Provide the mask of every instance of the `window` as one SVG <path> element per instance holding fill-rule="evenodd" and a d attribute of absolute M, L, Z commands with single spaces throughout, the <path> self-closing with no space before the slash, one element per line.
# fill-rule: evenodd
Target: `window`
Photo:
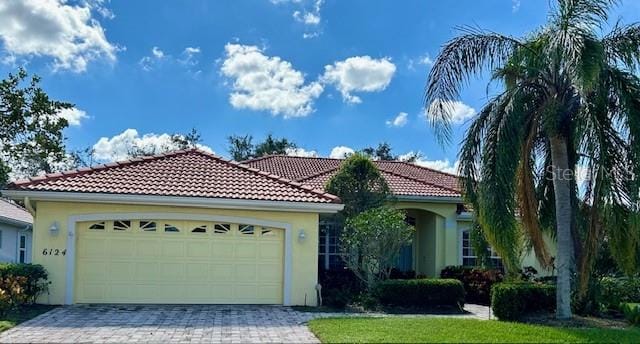
<path fill-rule="evenodd" d="M 321 219 L 319 227 L 320 228 L 319 247 L 319 259 L 320 267 L 326 270 L 339 269 L 343 268 L 345 265 L 341 257 L 339 249 L 339 239 L 342 229 L 332 216 L 324 219 Z"/>
<path fill-rule="evenodd" d="M 262 227 L 261 231 L 261 235 L 264 236 L 272 236 L 276 234 L 272 231 L 272 229 L 266 227 Z"/>
<path fill-rule="evenodd" d="M 476 266 L 478 262 L 477 261 L 477 257 L 474 252 L 470 237 L 470 230 L 466 230 L 462 232 L 462 266 Z M 502 268 L 502 263 L 501 259 L 493 249 L 489 247 L 490 254 L 491 267 Z"/>
<path fill-rule="evenodd" d="M 18 256 L 18 262 L 21 263 L 25 263 L 26 261 L 27 240 L 27 238 L 26 234 L 19 234 Z"/>
<path fill-rule="evenodd" d="M 231 227 L 231 225 L 229 224 L 215 224 L 214 227 L 214 234 L 225 234 L 229 232 Z"/>
<path fill-rule="evenodd" d="M 176 226 L 166 223 L 164 226 L 164 231 L 167 232 L 180 232 L 179 228 Z"/>
<path fill-rule="evenodd" d="M 243 224 L 239 225 L 239 230 L 242 235 L 253 235 L 255 230 L 254 226 L 252 225 L 241 225 Z"/>
<path fill-rule="evenodd" d="M 125 231 L 130 229 L 131 227 L 131 221 L 129 220 L 115 220 L 114 223 L 113 227 L 114 231 Z"/>
<path fill-rule="evenodd" d="M 99 222 L 92 224 L 88 227 L 90 231 L 91 230 L 104 230 L 105 228 L 105 222 L 103 221 L 104 222 Z"/>
<path fill-rule="evenodd" d="M 140 221 L 140 229 L 145 232 L 155 232 L 157 227 L 156 222 L 152 221 Z"/>
<path fill-rule="evenodd" d="M 194 227 L 191 232 L 194 233 L 206 233 L 207 226 L 205 225 L 199 225 L 201 226 Z"/>

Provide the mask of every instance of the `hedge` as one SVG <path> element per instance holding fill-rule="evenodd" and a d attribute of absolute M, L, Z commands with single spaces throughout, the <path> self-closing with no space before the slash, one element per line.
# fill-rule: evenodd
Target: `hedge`
<path fill-rule="evenodd" d="M 41 265 L 29 264 L 0 264 L 0 313 L 22 305 L 35 303 L 36 299 L 47 290 L 49 284 L 47 271 Z"/>
<path fill-rule="evenodd" d="M 630 324 L 638 326 L 640 326 L 640 303 L 624 303 L 620 306 L 624 314 L 626 319 L 628 320 Z"/>
<path fill-rule="evenodd" d="M 463 307 L 465 298 L 465 292 L 461 282 L 454 279 L 414 279 L 410 280 L 389 280 L 379 283 L 374 290 L 374 295 L 382 305 L 406 307 L 426 308 L 444 306 Z"/>
<path fill-rule="evenodd" d="M 640 278 L 631 278 L 623 277 L 619 278 L 609 277 L 605 277 L 600 280 L 599 286 L 600 288 L 599 302 L 605 310 L 612 310 L 619 311 L 621 303 L 640 303 Z"/>
<path fill-rule="evenodd" d="M 516 320 L 528 313 L 540 311 L 554 311 L 556 300 L 555 286 L 545 284 L 521 282 L 515 283 L 510 283 L 505 282 L 494 285 L 492 289 L 492 299 L 491 306 L 495 316 L 500 320 Z"/>

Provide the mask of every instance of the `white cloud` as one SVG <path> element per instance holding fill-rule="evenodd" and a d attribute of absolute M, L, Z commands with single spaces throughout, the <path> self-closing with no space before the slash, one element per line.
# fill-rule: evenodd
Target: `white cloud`
<path fill-rule="evenodd" d="M 420 152 L 417 158 L 413 163 L 421 166 L 426 167 L 437 170 L 447 173 L 453 174 L 457 174 L 458 169 L 459 165 L 459 161 L 456 161 L 452 164 L 448 159 L 440 160 L 429 160 L 423 157 L 420 157 Z M 398 157 L 398 160 L 405 161 L 411 157 L 415 156 L 416 153 L 412 151 L 409 152 Z"/>
<path fill-rule="evenodd" d="M 0 1 L 0 38 L 6 53 L 12 56 L 22 56 L 26 57 L 45 56 L 53 58 L 53 70 L 70 70 L 76 72 L 84 72 L 91 61 L 102 59 L 112 62 L 116 60 L 117 47 L 107 40 L 104 30 L 97 19 L 92 16 L 92 9 L 97 7 L 88 4 L 70 5 L 64 0 L 21 0 L 17 1 Z"/>
<path fill-rule="evenodd" d="M 287 148 L 286 150 L 286 154 L 290 156 L 305 157 L 318 157 L 318 153 L 314 150 L 308 151 L 302 148 Z"/>
<path fill-rule="evenodd" d="M 304 75 L 299 71 L 294 69 L 291 63 L 276 56 L 266 56 L 261 48 L 254 46 L 228 43 L 225 47 L 226 55 L 221 67 L 221 73 L 233 81 L 233 91 L 230 95 L 230 103 L 235 108 L 268 111 L 274 115 L 282 115 L 286 118 L 307 116 L 314 111 L 313 102 L 323 91 L 322 83 L 316 82 L 305 84 Z"/>
<path fill-rule="evenodd" d="M 201 51 L 199 47 L 186 47 L 182 53 L 180 59 L 178 59 L 178 62 L 186 66 L 193 66 L 197 65 L 199 61 L 198 60 L 197 56 L 201 53 Z"/>
<path fill-rule="evenodd" d="M 307 31 L 303 33 L 303 38 L 308 39 L 318 37 L 321 33 L 318 29 L 319 24 L 321 23 L 321 11 L 324 0 L 303 1 L 301 0 L 270 0 L 272 4 L 278 5 L 290 3 L 299 8 L 292 13 L 294 20 L 305 25 Z"/>
<path fill-rule="evenodd" d="M 408 122 L 408 114 L 405 112 L 400 112 L 394 119 L 386 121 L 387 126 L 394 127 L 401 127 L 405 126 Z"/>
<path fill-rule="evenodd" d="M 384 90 L 389 84 L 396 70 L 396 66 L 391 62 L 389 58 L 374 59 L 369 56 L 358 56 L 348 58 L 345 60 L 336 62 L 332 65 L 325 66 L 325 72 L 321 79 L 326 83 L 333 84 L 341 93 L 345 101 L 352 103 L 360 103 L 361 99 L 357 96 L 350 94 L 353 92 L 375 92 Z"/>
<path fill-rule="evenodd" d="M 151 133 L 140 136 L 137 130 L 129 128 L 117 135 L 110 138 L 106 137 L 100 138 L 93 146 L 94 156 L 97 160 L 106 161 L 113 161 L 124 160 L 129 157 L 129 153 L 133 150 L 140 150 L 151 153 L 155 152 L 159 153 L 167 151 L 179 149 L 180 148 L 177 144 L 173 142 L 171 135 L 166 133 L 162 134 L 155 134 Z M 198 148 L 208 152 L 213 153 L 210 147 L 198 144 Z"/>
<path fill-rule="evenodd" d="M 151 50 L 151 55 L 145 56 L 139 61 L 139 64 L 143 70 L 147 71 L 151 71 L 158 63 L 166 57 L 165 53 L 158 47 L 154 46 Z"/>
<path fill-rule="evenodd" d="M 463 123 L 467 120 L 472 117 L 477 113 L 475 109 L 464 103 L 460 101 L 445 101 L 435 100 L 429 107 L 429 112 L 437 106 L 442 105 L 451 115 L 450 121 L 454 124 L 459 124 Z M 426 116 L 428 114 L 424 113 L 422 114 Z"/>
<path fill-rule="evenodd" d="M 434 62 L 433 60 L 428 53 L 424 53 L 426 54 L 420 56 L 416 58 L 409 59 L 408 61 L 407 68 L 410 70 L 416 70 L 416 65 L 432 66 Z"/>
<path fill-rule="evenodd" d="M 165 55 L 163 51 L 159 48 L 156 46 L 155 45 L 152 49 L 152 53 L 155 58 L 158 59 L 162 59 Z"/>
<path fill-rule="evenodd" d="M 512 12 L 516 12 L 519 11 L 521 4 L 521 0 L 512 0 Z"/>
<path fill-rule="evenodd" d="M 73 107 L 74 108 L 65 109 L 61 110 L 57 115 L 67 120 L 70 126 L 80 126 L 82 120 L 88 117 L 85 111 L 81 110 L 77 108 Z"/>
<path fill-rule="evenodd" d="M 347 157 L 347 156 L 352 154 L 356 151 L 355 150 L 349 147 L 343 146 L 337 146 L 332 149 L 329 157 L 331 158 L 340 159 Z"/>

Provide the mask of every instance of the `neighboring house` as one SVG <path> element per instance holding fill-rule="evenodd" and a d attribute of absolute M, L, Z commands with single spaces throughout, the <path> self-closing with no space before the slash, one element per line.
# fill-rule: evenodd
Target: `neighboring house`
<path fill-rule="evenodd" d="M 457 176 L 406 162 L 394 161 L 373 161 L 388 184 L 397 201 L 392 205 L 407 212 L 407 222 L 415 226 L 416 230 L 412 244 L 403 249 L 397 265 L 398 269 L 404 271 L 414 271 L 419 275 L 438 277 L 442 268 L 448 265 L 475 266 L 477 258 L 473 251 L 469 234 L 472 223 L 472 214 L 465 210 Z M 242 162 L 249 166 L 287 178 L 316 189 L 324 189 L 331 177 L 337 173 L 343 160 L 337 159 L 272 155 Z M 343 266 L 339 252 L 339 238 L 342 228 L 333 220 L 333 216 L 321 215 L 319 254 L 320 268 L 329 270 Z M 533 266 L 543 273 L 533 254 L 529 252 L 523 259 L 523 266 Z M 500 258 L 491 250 L 491 259 L 495 266 L 501 265 Z"/>
<path fill-rule="evenodd" d="M 10 201 L 0 198 L 0 262 L 23 263 L 31 263 L 31 237 L 33 218 L 27 210 Z"/>
<path fill-rule="evenodd" d="M 43 265 L 49 273 L 51 283 L 48 294 L 38 301 L 53 304 L 96 303 L 186 303 L 316 305 L 317 261 L 319 214 L 335 213 L 344 207 L 336 197 L 275 175 L 222 159 L 199 150 L 186 150 L 37 177 L 12 183 L 3 192 L 4 196 L 23 201 L 35 210 L 33 237 L 33 262 Z"/>

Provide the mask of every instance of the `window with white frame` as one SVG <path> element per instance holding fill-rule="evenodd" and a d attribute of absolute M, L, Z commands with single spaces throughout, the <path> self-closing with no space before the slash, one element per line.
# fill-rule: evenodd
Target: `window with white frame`
<path fill-rule="evenodd" d="M 462 232 L 462 266 L 477 266 L 477 256 L 474 252 L 473 247 L 471 240 L 470 234 L 470 230 L 466 230 Z M 490 258 L 491 266 L 497 268 L 502 268 L 502 263 L 501 259 L 495 251 L 489 246 L 490 254 Z"/>
<path fill-rule="evenodd" d="M 321 220 L 319 226 L 320 231 L 319 244 L 319 261 L 320 267 L 326 270 L 339 269 L 344 267 L 344 263 L 341 257 L 339 245 L 339 238 L 342 228 L 333 218 L 329 217 Z"/>

